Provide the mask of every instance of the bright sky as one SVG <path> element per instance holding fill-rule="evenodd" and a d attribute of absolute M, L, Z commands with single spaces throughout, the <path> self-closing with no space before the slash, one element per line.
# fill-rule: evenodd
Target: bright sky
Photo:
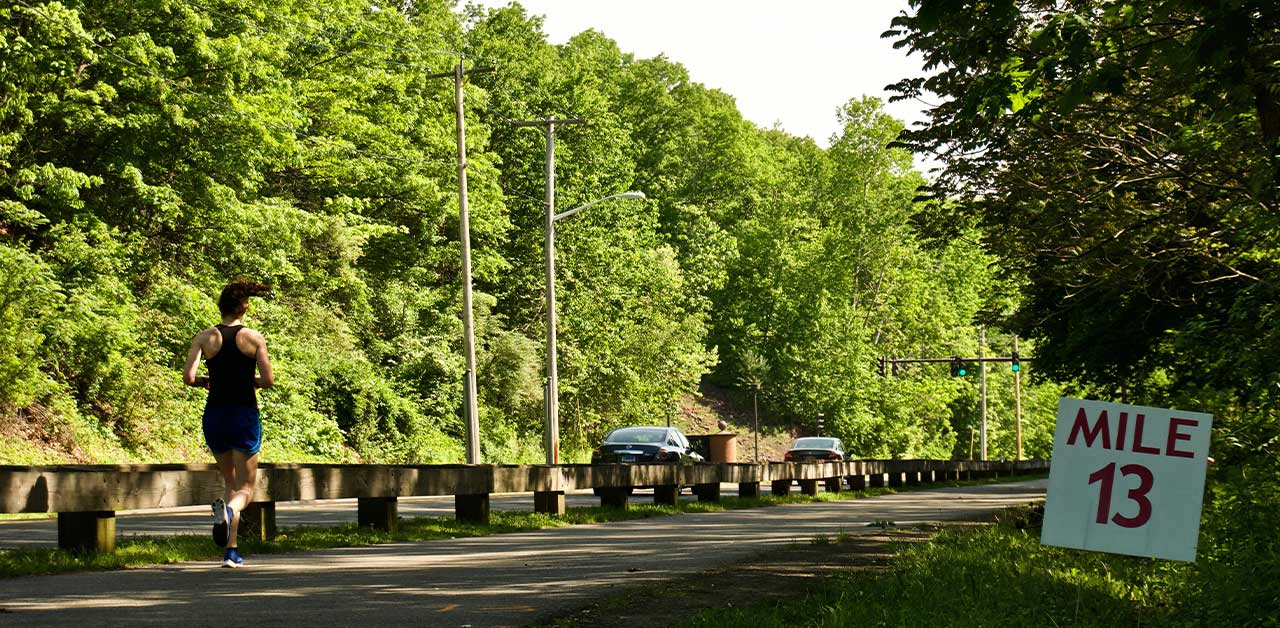
<path fill-rule="evenodd" d="M 835 111 L 851 98 L 869 95 L 888 101 L 884 86 L 899 79 L 920 74 L 920 60 L 892 47 L 892 40 L 879 38 L 894 17 L 907 8 L 906 0 L 536 0 L 518 0 L 531 14 L 545 16 L 544 29 L 552 43 L 561 44 L 580 31 L 595 29 L 617 42 L 622 50 L 646 59 L 662 54 L 686 67 L 694 81 L 733 95 L 744 117 L 766 128 L 777 123 L 791 134 L 811 137 L 821 145 L 828 146 L 830 136 L 838 130 Z M 887 105 L 888 112 L 908 124 L 923 118 L 920 102 L 901 102 Z M 510 0 L 478 0 L 485 6 L 505 6 Z"/>

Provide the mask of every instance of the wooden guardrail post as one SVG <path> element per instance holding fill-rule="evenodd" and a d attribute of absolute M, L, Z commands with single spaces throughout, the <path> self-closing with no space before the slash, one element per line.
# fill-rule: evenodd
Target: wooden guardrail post
<path fill-rule="evenodd" d="M 859 461 L 849 461 L 845 466 L 844 480 L 849 490 L 862 490 L 865 486 L 865 479 L 863 463 Z"/>
<path fill-rule="evenodd" d="M 490 520 L 490 496 L 487 492 L 477 494 L 461 494 L 455 495 L 455 517 L 458 522 L 484 525 L 488 525 Z"/>
<path fill-rule="evenodd" d="M 738 494 L 740 498 L 749 499 L 759 499 L 761 493 L 760 482 L 740 482 L 738 485 Z"/>
<path fill-rule="evenodd" d="M 57 517 L 58 543 L 61 549 L 83 552 L 113 552 L 115 548 L 116 524 L 114 511 L 90 511 L 86 512 L 60 512 Z"/>
<path fill-rule="evenodd" d="M 904 475 L 899 461 L 891 461 L 888 465 L 888 486 L 893 487 L 900 487 L 904 485 Z"/>
<path fill-rule="evenodd" d="M 377 530 L 394 532 L 398 527 L 398 497 L 358 497 L 357 519 L 359 527 L 367 527 Z"/>
<path fill-rule="evenodd" d="M 925 484 L 931 484 L 937 482 L 938 480 L 935 474 L 935 463 L 930 460 L 921 460 L 921 482 Z"/>
<path fill-rule="evenodd" d="M 628 508 L 628 496 L 631 491 L 629 487 L 601 487 L 600 491 L 601 507 L 608 507 L 617 508 L 625 510 Z"/>
<path fill-rule="evenodd" d="M 818 493 L 818 479 L 801 479 L 799 481 L 801 494 L 808 496 L 816 496 Z"/>
<path fill-rule="evenodd" d="M 921 484 L 922 480 L 922 461 L 916 460 L 905 461 L 906 470 L 904 484 L 914 486 Z"/>
<path fill-rule="evenodd" d="M 673 506 L 679 503 L 680 485 L 658 485 L 654 487 L 654 504 L 659 505 L 668 505 Z"/>
<path fill-rule="evenodd" d="M 576 475 L 580 472 L 581 465 L 532 465 L 525 467 L 511 467 L 495 476 L 509 479 L 499 492 L 504 492 L 517 487 L 513 485 L 523 483 L 523 488 L 534 492 L 534 512 L 559 516 L 566 514 L 565 486 L 573 486 Z"/>
<path fill-rule="evenodd" d="M 952 463 L 949 461 L 935 461 L 933 474 L 935 483 L 940 483 L 947 482 L 950 478 L 950 471 Z"/>
<path fill-rule="evenodd" d="M 694 486 L 694 492 L 697 496 L 699 502 L 718 502 L 720 499 L 720 483 L 705 483 L 703 484 L 698 484 Z"/>
<path fill-rule="evenodd" d="M 534 491 L 534 512 L 556 515 L 564 515 L 566 512 L 565 491 Z"/>
<path fill-rule="evenodd" d="M 276 505 L 274 501 L 262 501 L 249 503 L 240 513 L 240 520 L 236 536 L 241 539 L 255 539 L 261 541 L 273 540 L 277 535 L 276 518 Z"/>

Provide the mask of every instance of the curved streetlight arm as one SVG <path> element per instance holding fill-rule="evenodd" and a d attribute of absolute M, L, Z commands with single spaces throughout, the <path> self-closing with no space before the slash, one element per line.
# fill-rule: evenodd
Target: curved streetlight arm
<path fill-rule="evenodd" d="M 593 206 L 609 200 L 622 198 L 629 199 L 644 199 L 647 197 L 641 192 L 626 192 L 618 194 L 611 195 L 554 215 L 552 220 L 559 220 L 566 217 Z"/>

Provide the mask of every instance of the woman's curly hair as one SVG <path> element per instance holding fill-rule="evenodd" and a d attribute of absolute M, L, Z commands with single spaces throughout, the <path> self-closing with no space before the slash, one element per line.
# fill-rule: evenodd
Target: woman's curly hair
<path fill-rule="evenodd" d="M 253 296 L 264 296 L 270 294 L 271 288 L 264 284 L 246 280 L 234 280 L 225 286 L 218 299 L 218 305 L 221 315 L 242 315 L 247 309 L 247 300 Z"/>

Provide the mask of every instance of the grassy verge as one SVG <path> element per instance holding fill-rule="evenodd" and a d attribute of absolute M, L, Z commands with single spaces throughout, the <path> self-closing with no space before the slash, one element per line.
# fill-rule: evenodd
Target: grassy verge
<path fill-rule="evenodd" d="M 0 516 L 0 521 L 22 520 L 41 519 L 48 519 L 57 517 L 56 513 L 2 513 Z"/>
<path fill-rule="evenodd" d="M 1168 562 L 1040 546 L 1038 528 L 1028 526 L 1029 509 L 1012 510 L 996 526 L 942 531 L 932 542 L 901 546 L 888 574 L 853 572 L 833 576 L 803 598 L 740 609 L 705 610 L 683 625 L 687 628 L 793 626 L 834 627 L 862 625 L 877 626 L 962 626 L 966 628 L 1021 626 L 1065 626 L 1088 627 L 1160 626 L 1177 624 L 1171 613 L 1175 603 L 1166 581 L 1171 573 Z"/>
<path fill-rule="evenodd" d="M 895 488 L 872 488 L 861 491 L 780 496 L 764 495 L 757 499 L 726 497 L 717 502 L 681 502 L 675 506 L 632 504 L 626 510 L 600 507 L 568 509 L 565 515 L 557 517 L 537 513 L 492 511 L 489 525 L 463 524 L 450 517 L 403 518 L 397 531 L 385 532 L 354 526 L 284 528 L 272 542 L 246 541 L 239 544 L 244 554 L 273 554 L 332 548 L 491 535 L 573 525 L 622 521 L 688 513 L 719 511 L 870 497 L 908 490 L 1014 481 L 1043 475 L 997 480 L 979 480 Z M 0 577 L 10 577 L 132 567 L 221 558 L 221 550 L 213 545 L 207 535 L 120 538 L 113 554 L 86 554 L 54 549 L 0 549 Z"/>

